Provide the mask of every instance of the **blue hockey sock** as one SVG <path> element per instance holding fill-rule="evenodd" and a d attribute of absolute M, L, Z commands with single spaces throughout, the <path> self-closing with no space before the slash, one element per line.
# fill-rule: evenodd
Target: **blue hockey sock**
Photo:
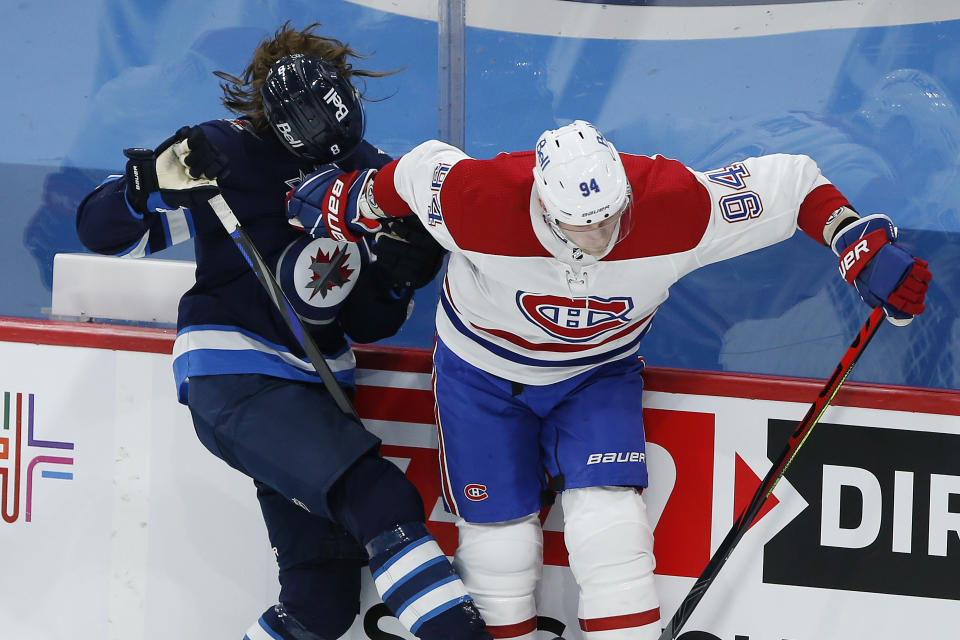
<path fill-rule="evenodd" d="M 366 546 L 370 559 L 369 564 L 377 590 L 383 600 L 405 628 L 422 640 L 490 640 L 476 606 L 459 577 L 433 537 L 421 521 L 396 525 L 372 539 Z"/>

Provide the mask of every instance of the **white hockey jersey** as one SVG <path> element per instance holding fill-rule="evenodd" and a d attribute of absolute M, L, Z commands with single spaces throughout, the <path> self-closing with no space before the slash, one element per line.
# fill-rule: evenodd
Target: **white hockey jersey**
<path fill-rule="evenodd" d="M 808 156 L 779 154 L 748 159 L 714 171 L 699 173 L 667 158 L 620 154 L 634 194 L 627 235 L 602 257 L 587 255 L 556 237 L 544 219 L 533 189 L 534 152 L 503 154 L 488 160 L 474 160 L 458 149 L 438 141 L 428 141 L 382 169 L 375 181 L 374 196 L 383 210 L 392 215 L 416 214 L 439 242 L 451 252 L 436 319 L 438 337 L 466 362 L 502 378 L 526 384 L 543 385 L 567 379 L 598 365 L 634 354 L 656 311 L 667 298 L 670 286 L 697 268 L 787 240 L 799 226 L 820 243 L 827 216 L 848 203 Z"/>

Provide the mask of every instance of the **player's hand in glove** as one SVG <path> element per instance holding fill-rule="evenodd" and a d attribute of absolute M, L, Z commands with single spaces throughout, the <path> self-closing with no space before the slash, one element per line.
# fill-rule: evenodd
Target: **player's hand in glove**
<path fill-rule="evenodd" d="M 839 258 L 839 267 L 841 275 L 856 288 L 863 300 L 872 307 L 882 306 L 890 322 L 900 326 L 908 324 L 914 316 L 924 312 L 924 301 L 931 275 L 926 262 L 913 256 L 896 244 L 897 231 L 890 218 L 882 214 L 874 214 L 860 219 L 844 228 L 832 239 L 832 249 Z"/>
<path fill-rule="evenodd" d="M 345 172 L 333 165 L 326 165 L 305 178 L 298 187 L 287 194 L 287 216 L 291 224 L 306 231 L 315 237 L 329 237 L 342 242 L 358 242 L 364 237 L 374 237 L 382 228 L 382 219 L 389 217 L 379 209 L 372 197 L 372 187 L 376 169 Z"/>
<path fill-rule="evenodd" d="M 428 284 L 435 278 L 441 267 L 446 252 L 424 228 L 419 219 L 414 216 L 384 220 L 382 230 L 376 234 L 372 249 L 377 259 L 375 264 L 391 286 L 418 289 Z"/>
<path fill-rule="evenodd" d="M 126 170 L 126 186 L 127 198 L 135 212 L 146 213 L 161 206 L 193 208 L 218 193 L 217 179 L 226 177 L 229 173 L 228 160 L 207 138 L 199 126 L 188 127 L 184 126 L 154 150 L 134 148 L 123 150 L 128 159 Z M 159 193 L 162 202 L 151 201 L 151 194 Z"/>

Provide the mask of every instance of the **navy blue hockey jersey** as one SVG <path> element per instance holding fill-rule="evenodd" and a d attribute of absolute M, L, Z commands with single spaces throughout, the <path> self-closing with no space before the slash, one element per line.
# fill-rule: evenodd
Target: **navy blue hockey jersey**
<path fill-rule="evenodd" d="M 144 215 L 132 210 L 125 196 L 125 177 L 111 176 L 81 202 L 77 215 L 77 233 L 86 247 L 98 253 L 134 257 L 149 255 L 193 237 L 196 257 L 196 284 L 180 299 L 173 367 L 180 401 L 185 403 L 190 376 L 247 373 L 257 373 L 295 380 L 321 382 L 281 316 L 209 206 L 204 205 L 192 210 L 167 206 L 156 192 L 148 201 L 150 213 Z M 405 321 L 412 291 L 394 289 L 379 273 L 365 244 L 340 243 L 328 238 L 314 238 L 288 224 L 285 209 L 285 195 L 316 167 L 290 154 L 273 135 L 256 136 L 244 119 L 224 120 L 200 124 L 209 140 L 230 159 L 230 175 L 219 180 L 221 192 L 266 261 L 273 268 L 288 298 L 311 330 L 312 335 L 341 384 L 352 387 L 355 362 L 347 337 L 357 342 L 370 342 L 393 335 Z M 340 166 L 345 170 L 384 166 L 390 158 L 365 141 Z"/>

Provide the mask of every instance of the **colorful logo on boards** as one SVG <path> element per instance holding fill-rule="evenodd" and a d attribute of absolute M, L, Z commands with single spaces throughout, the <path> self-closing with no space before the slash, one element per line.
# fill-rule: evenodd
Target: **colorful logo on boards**
<path fill-rule="evenodd" d="M 41 480 L 73 480 L 73 472 L 62 468 L 72 468 L 74 443 L 45 440 L 40 439 L 35 431 L 35 394 L 3 392 L 3 418 L 0 436 L 0 510 L 4 523 L 14 523 L 22 517 L 27 523 L 32 520 L 34 482 Z M 51 464 L 60 468 L 50 468 Z"/>

